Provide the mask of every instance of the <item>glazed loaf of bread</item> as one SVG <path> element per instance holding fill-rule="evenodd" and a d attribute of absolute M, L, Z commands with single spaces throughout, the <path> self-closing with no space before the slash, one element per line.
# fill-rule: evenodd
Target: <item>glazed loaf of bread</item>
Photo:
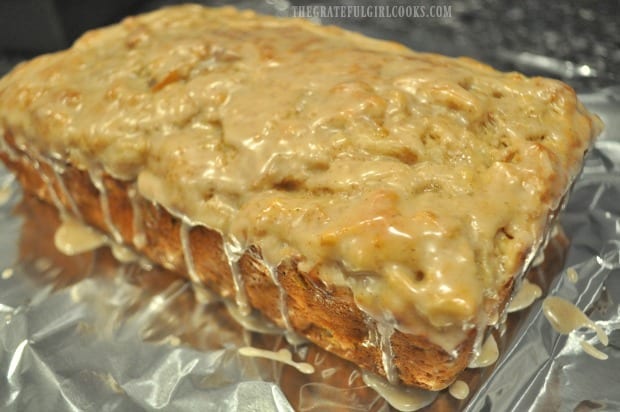
<path fill-rule="evenodd" d="M 414 52 L 402 46 L 297 19 L 280 19 L 227 8 L 209 9 L 198 6 L 178 6 L 127 19 L 123 23 L 84 34 L 70 49 L 22 63 L 0 81 L 0 150 L 3 161 L 16 172 L 24 188 L 56 206 L 65 217 L 79 220 L 107 234 L 110 239 L 234 301 L 242 313 L 258 311 L 279 326 L 394 382 L 435 390 L 446 387 L 467 366 L 486 330 L 501 319 L 506 303 L 545 237 L 601 123 L 583 108 L 572 89 L 559 81 L 498 72 L 475 61 Z"/>

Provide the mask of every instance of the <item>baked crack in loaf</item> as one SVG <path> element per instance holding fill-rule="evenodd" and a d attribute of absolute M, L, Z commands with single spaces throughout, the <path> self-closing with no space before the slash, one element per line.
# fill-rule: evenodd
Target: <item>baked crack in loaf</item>
<path fill-rule="evenodd" d="M 242 311 L 257 310 L 274 322 L 391 381 L 434 390 L 445 388 L 466 367 L 485 331 L 500 319 L 514 287 L 540 247 L 601 123 L 578 103 L 573 89 L 558 81 L 500 72 L 474 61 L 413 52 L 403 46 L 296 19 L 281 19 L 228 8 L 210 9 L 189 5 L 163 9 L 85 34 L 71 49 L 22 63 L 0 81 L 0 120 L 2 157 L 28 191 L 55 205 L 63 214 L 85 222 L 155 262 L 236 301 Z"/>

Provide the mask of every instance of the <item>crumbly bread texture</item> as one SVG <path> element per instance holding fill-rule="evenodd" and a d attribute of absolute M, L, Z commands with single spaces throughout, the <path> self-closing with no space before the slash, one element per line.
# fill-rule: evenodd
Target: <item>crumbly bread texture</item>
<path fill-rule="evenodd" d="M 71 49 L 25 62 L 0 80 L 0 141 L 3 159 L 18 175 L 25 188 L 167 268 L 187 275 L 192 281 L 234 299 L 242 310 L 256 309 L 274 322 L 363 367 L 398 382 L 435 390 L 446 387 L 466 366 L 481 335 L 500 318 L 511 291 L 536 252 L 580 167 L 585 153 L 601 124 L 582 107 L 571 88 L 554 80 L 502 73 L 470 60 L 415 53 L 402 46 L 295 19 L 278 19 L 235 10 L 180 6 L 130 18 L 117 25 L 87 33 Z"/>

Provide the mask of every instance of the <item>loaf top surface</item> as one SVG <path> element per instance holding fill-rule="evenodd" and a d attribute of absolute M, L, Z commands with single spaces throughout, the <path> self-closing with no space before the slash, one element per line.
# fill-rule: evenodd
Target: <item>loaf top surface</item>
<path fill-rule="evenodd" d="M 163 9 L 85 34 L 72 48 L 21 64 L 0 81 L 0 128 L 11 133 L 18 145 L 84 170 L 101 170 L 118 179 L 136 181 L 140 193 L 178 215 L 221 232 L 226 240 L 260 247 L 266 262 L 275 265 L 287 257 L 300 256 L 302 271 L 316 270 L 326 283 L 351 286 L 357 303 L 367 312 L 408 332 L 423 334 L 448 350 L 455 347 L 468 329 L 483 324 L 498 311 L 498 292 L 522 270 L 525 257 L 543 236 L 550 212 L 554 211 L 580 168 L 584 154 L 601 124 L 582 107 L 571 88 L 558 81 L 499 72 L 474 61 L 413 52 L 403 46 L 296 19 L 280 19 L 227 8 L 211 9 L 190 5 Z"/>

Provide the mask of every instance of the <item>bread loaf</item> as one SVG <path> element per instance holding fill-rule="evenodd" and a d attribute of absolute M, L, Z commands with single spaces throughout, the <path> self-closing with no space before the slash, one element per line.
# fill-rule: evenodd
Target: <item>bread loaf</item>
<path fill-rule="evenodd" d="M 24 188 L 56 206 L 61 213 L 81 220 L 149 259 L 235 301 L 242 311 L 258 310 L 271 321 L 392 382 L 434 390 L 446 388 L 467 365 L 486 330 L 498 322 L 511 295 L 544 240 L 592 141 L 600 129 L 600 121 L 585 110 L 569 86 L 554 80 L 498 72 L 473 60 L 416 53 L 402 46 L 297 19 L 280 19 L 227 8 L 211 9 L 195 6 L 178 6 L 123 20 L 120 24 L 87 33 L 69 49 L 21 64 L 0 81 L 0 148 L 2 159 L 16 172 Z"/>

